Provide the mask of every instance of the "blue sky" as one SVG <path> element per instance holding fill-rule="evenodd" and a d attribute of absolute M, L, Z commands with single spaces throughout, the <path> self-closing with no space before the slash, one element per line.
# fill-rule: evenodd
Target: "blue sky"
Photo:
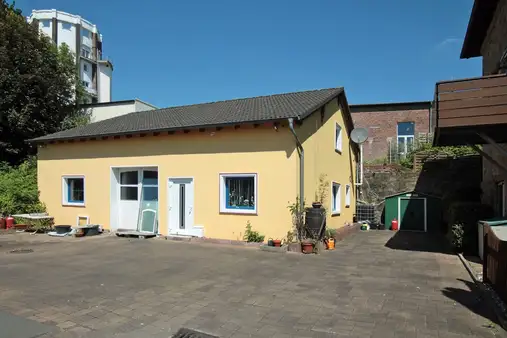
<path fill-rule="evenodd" d="M 162 107 L 320 88 L 344 86 L 350 103 L 394 102 L 432 99 L 435 81 L 481 75 L 481 59 L 459 60 L 459 53 L 474 0 L 410 0 L 256 0 L 247 1 L 229 0 L 145 1 L 119 0 L 19 0 L 15 3 L 28 16 L 32 9 L 56 9 L 80 15 L 98 26 L 103 36 L 104 52 L 114 63 L 113 84 L 113 100 L 138 98 Z"/>

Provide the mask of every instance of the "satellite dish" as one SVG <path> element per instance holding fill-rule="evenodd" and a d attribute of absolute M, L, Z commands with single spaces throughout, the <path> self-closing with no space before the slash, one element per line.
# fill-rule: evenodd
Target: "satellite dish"
<path fill-rule="evenodd" d="M 365 128 L 356 128 L 352 130 L 350 137 L 353 142 L 357 144 L 361 144 L 363 143 L 367 140 L 368 136 L 368 130 Z"/>

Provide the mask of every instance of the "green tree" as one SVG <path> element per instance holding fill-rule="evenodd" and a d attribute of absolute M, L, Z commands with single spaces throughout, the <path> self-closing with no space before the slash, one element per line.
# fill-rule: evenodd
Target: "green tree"
<path fill-rule="evenodd" d="M 49 38 L 40 33 L 38 28 L 27 23 L 21 12 L 4 0 L 0 0 L 0 161 L 5 161 L 11 164 L 18 164 L 37 151 L 26 140 L 89 122 L 87 114 L 79 108 L 78 104 L 84 92 L 77 71 L 75 56 L 66 45 L 61 45 L 59 49 Z"/>

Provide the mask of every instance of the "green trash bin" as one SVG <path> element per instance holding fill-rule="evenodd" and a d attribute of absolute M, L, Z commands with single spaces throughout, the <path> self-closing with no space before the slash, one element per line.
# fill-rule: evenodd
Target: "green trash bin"
<path fill-rule="evenodd" d="M 485 220 L 482 220 L 478 221 L 478 249 L 481 260 L 483 260 L 484 254 L 483 256 L 484 250 L 484 228 L 487 224 L 488 225 L 492 227 L 499 226 L 507 226 L 507 218 L 501 217 L 498 217 L 489 219 Z"/>

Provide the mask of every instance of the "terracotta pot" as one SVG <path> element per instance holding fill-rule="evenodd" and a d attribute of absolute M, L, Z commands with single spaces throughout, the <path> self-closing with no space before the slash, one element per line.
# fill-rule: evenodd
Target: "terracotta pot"
<path fill-rule="evenodd" d="M 281 247 L 281 240 L 275 239 L 277 240 L 274 240 L 272 241 L 274 246 L 277 247 Z"/>
<path fill-rule="evenodd" d="M 314 253 L 313 252 L 313 247 L 314 247 L 313 243 L 309 242 L 302 242 L 301 245 L 302 245 L 302 249 L 303 253 L 308 254 Z"/>

